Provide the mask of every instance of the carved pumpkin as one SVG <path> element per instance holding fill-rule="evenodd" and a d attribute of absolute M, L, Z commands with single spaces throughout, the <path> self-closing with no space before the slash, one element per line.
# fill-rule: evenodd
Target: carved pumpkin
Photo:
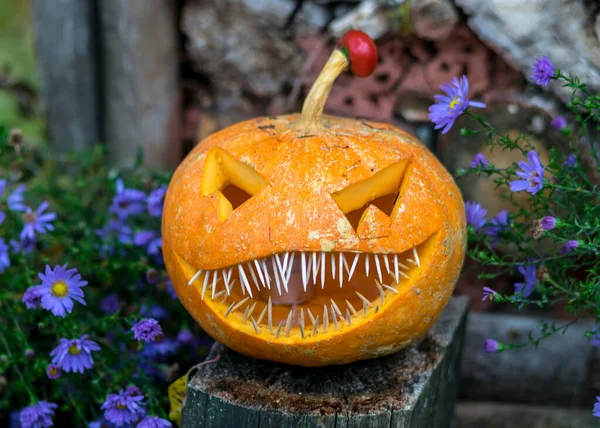
<path fill-rule="evenodd" d="M 163 219 L 163 252 L 166 265 L 180 300 L 196 321 L 215 339 L 248 356 L 304 366 L 339 364 L 388 354 L 403 348 L 425 334 L 440 314 L 451 295 L 464 258 L 466 227 L 462 198 L 451 176 L 425 146 L 412 136 L 390 125 L 321 115 L 322 109 L 335 78 L 350 65 L 346 54 L 336 49 L 307 97 L 302 114 L 259 118 L 236 124 L 206 138 L 185 159 L 175 173 L 166 195 Z"/>

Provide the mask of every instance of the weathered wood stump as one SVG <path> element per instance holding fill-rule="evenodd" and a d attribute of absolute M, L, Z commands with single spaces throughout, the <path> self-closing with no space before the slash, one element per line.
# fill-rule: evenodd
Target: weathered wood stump
<path fill-rule="evenodd" d="M 219 358 L 216 362 L 205 365 L 190 373 L 187 394 L 183 408 L 182 427 L 228 428 L 333 427 L 379 428 L 424 427 L 431 428 L 451 426 L 456 397 L 459 365 L 463 344 L 468 298 L 452 298 L 438 321 L 421 342 L 390 356 L 346 365 L 315 368 L 296 367 L 249 358 L 215 343 L 207 359 Z"/>

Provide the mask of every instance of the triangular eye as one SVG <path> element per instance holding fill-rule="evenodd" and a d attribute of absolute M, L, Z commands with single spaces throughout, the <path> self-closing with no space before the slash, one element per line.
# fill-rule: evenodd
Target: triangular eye
<path fill-rule="evenodd" d="M 254 169 L 250 166 L 236 159 L 225 151 L 219 148 L 212 148 L 208 154 L 205 162 L 203 176 L 201 186 L 202 195 L 207 196 L 216 192 L 219 199 L 219 213 L 220 221 L 224 221 L 231 213 L 235 209 L 252 197 L 268 186 L 267 180 Z"/>
<path fill-rule="evenodd" d="M 363 215 L 369 206 L 373 205 L 390 218 L 394 216 L 396 203 L 401 193 L 401 187 L 404 178 L 408 173 L 410 162 L 405 160 L 393 164 L 377 172 L 367 179 L 354 183 L 342 190 L 332 194 L 333 199 L 344 213 L 356 232 L 359 228 L 360 222 L 365 216 Z"/>

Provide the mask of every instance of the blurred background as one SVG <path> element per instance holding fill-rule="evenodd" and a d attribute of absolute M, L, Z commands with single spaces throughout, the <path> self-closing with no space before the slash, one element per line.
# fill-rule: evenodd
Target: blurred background
<path fill-rule="evenodd" d="M 296 112 L 336 42 L 349 29 L 361 29 L 377 40 L 380 64 L 373 75 L 362 80 L 345 74 L 336 83 L 326 106 L 328 113 L 392 123 L 418 136 L 451 171 L 468 166 L 474 154 L 482 150 L 497 167 L 519 160 L 508 152 L 487 152 L 483 140 L 461 138 L 458 125 L 445 137 L 434 131 L 426 115 L 440 84 L 466 73 L 471 84 L 470 98 L 487 102 L 486 116 L 502 131 L 512 136 L 527 133 L 544 163 L 551 149 L 566 150 L 560 133 L 549 126 L 552 118 L 562 114 L 571 90 L 550 83 L 546 90 L 529 82 L 534 59 L 546 54 L 560 70 L 571 70 L 594 91 L 600 89 L 600 2 L 594 0 L 130 0 L 0 0 L 0 123 L 21 130 L 32 144 L 49 145 L 57 152 L 91 148 L 99 143 L 107 146 L 114 165 L 131 165 L 142 152 L 147 166 L 172 170 L 197 143 L 215 131 L 250 117 Z M 472 306 L 464 355 L 457 424 L 462 427 L 489 426 L 581 426 L 590 409 L 600 385 L 600 356 L 583 336 L 585 326 L 571 328 L 568 335 L 549 339 L 536 350 L 530 348 L 493 355 L 481 353 L 482 342 L 489 335 L 507 343 L 522 342 L 541 319 L 570 320 L 571 316 L 556 305 L 549 313 L 528 309 L 524 312 L 481 300 L 483 285 L 505 292 L 511 290 L 516 279 L 507 273 L 492 283 L 480 280 L 468 263 L 456 291 L 471 296 Z M 472 179 L 459 181 L 465 200 L 478 200 L 492 217 L 502 209 L 511 209 L 499 195 L 503 192 L 486 179 Z"/>

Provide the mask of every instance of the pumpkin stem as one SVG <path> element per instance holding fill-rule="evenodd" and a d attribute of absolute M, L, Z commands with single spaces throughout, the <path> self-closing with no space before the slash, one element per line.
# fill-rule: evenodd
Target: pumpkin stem
<path fill-rule="evenodd" d="M 332 53 L 323 69 L 311 88 L 303 105 L 301 121 L 310 128 L 317 126 L 323 113 L 323 109 L 332 87 L 335 80 L 341 73 L 348 69 L 350 62 L 347 56 L 339 49 L 335 49 Z"/>

